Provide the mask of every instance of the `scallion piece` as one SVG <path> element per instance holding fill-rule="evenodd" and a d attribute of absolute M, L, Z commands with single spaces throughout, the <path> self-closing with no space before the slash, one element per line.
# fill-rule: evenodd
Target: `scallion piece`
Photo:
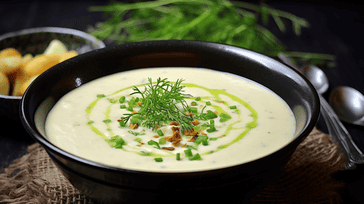
<path fill-rule="evenodd" d="M 99 94 L 98 93 L 97 98 L 101 98 L 106 97 L 105 94 Z"/>
<path fill-rule="evenodd" d="M 196 139 L 194 143 L 198 144 L 197 145 L 201 143 L 205 143 L 203 142 L 208 140 L 208 136 L 203 135 L 199 135 Z"/>
<path fill-rule="evenodd" d="M 126 124 L 124 120 L 120 120 L 119 123 L 120 127 L 126 127 Z"/>
<path fill-rule="evenodd" d="M 191 149 L 188 148 L 187 150 L 184 150 L 185 155 L 188 157 L 194 156 L 193 155 Z"/>
<path fill-rule="evenodd" d="M 180 153 L 177 153 L 176 156 L 176 160 L 181 160 L 180 155 Z"/>
<path fill-rule="evenodd" d="M 126 98 L 124 97 L 126 96 L 121 96 L 119 99 L 119 103 L 124 103 Z"/>
<path fill-rule="evenodd" d="M 153 159 L 157 162 L 163 162 L 163 158 L 155 158 Z"/>
<path fill-rule="evenodd" d="M 130 119 L 130 123 L 140 123 L 140 115 L 135 115 Z"/>
<path fill-rule="evenodd" d="M 210 133 L 216 131 L 215 124 L 214 125 L 214 120 L 210 120 L 210 128 L 206 130 L 209 134 Z"/>
<path fill-rule="evenodd" d="M 155 140 L 150 140 L 149 142 L 148 140 L 148 145 L 155 145 L 157 149 L 160 149 L 160 147 L 158 143 L 159 142 L 153 141 Z"/>
<path fill-rule="evenodd" d="M 201 100 L 201 97 L 195 97 L 197 98 L 194 100 L 199 101 Z"/>
<path fill-rule="evenodd" d="M 127 107 L 127 110 L 131 112 L 134 111 L 132 106 L 128 106 L 130 107 Z"/>
<path fill-rule="evenodd" d="M 220 115 L 219 113 L 220 120 L 218 121 L 222 122 L 225 122 L 233 117 L 231 117 L 231 116 L 225 113 L 221 113 Z"/>
<path fill-rule="evenodd" d="M 127 144 L 119 135 L 115 135 L 117 136 L 114 136 L 107 140 L 108 144 L 112 147 L 116 148 L 117 149 L 122 149 L 122 146 Z"/>
<path fill-rule="evenodd" d="M 188 159 L 191 161 L 196 160 L 200 160 L 201 159 L 201 155 L 200 157 L 199 153 L 196 153 L 196 154 Z"/>
<path fill-rule="evenodd" d="M 158 131 L 157 129 L 157 134 L 160 136 L 164 136 L 164 135 L 163 131 L 159 129 Z"/>
<path fill-rule="evenodd" d="M 120 105 L 120 109 L 126 109 L 127 108 L 126 105 Z"/>
<path fill-rule="evenodd" d="M 198 110 L 197 107 L 190 107 L 190 111 L 195 114 L 197 114 Z"/>
<path fill-rule="evenodd" d="M 231 106 L 228 108 L 232 109 L 234 109 L 238 108 L 234 105 L 235 106 Z"/>
<path fill-rule="evenodd" d="M 210 100 L 209 102 L 208 100 L 206 103 L 207 106 L 210 106 L 211 104 Z"/>
<path fill-rule="evenodd" d="M 164 138 L 160 138 L 159 140 L 159 144 L 163 145 L 166 144 L 166 140 Z"/>

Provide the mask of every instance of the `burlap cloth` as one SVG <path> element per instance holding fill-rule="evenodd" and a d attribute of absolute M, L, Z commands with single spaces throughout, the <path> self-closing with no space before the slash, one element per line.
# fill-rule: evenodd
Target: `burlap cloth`
<path fill-rule="evenodd" d="M 340 171 L 344 161 L 344 157 L 337 145 L 333 142 L 332 137 L 316 129 L 314 129 L 306 139 L 300 144 L 282 173 L 261 192 L 249 201 L 252 203 L 340 203 L 341 199 L 339 191 L 343 184 L 332 177 L 333 173 Z M 28 154 L 15 161 L 15 163 L 4 169 L 5 173 L 0 175 L 0 203 L 63 203 L 68 204 L 95 203 L 71 185 L 67 179 L 58 171 L 45 151 L 38 143 L 31 145 L 28 149 Z"/>

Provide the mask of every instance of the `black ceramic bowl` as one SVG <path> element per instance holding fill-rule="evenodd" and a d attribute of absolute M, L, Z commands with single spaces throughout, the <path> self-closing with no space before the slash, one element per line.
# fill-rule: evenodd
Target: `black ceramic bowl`
<path fill-rule="evenodd" d="M 77 57 L 55 66 L 38 77 L 30 86 L 24 95 L 21 104 L 21 120 L 31 136 L 44 147 L 56 165 L 75 187 L 85 194 L 97 200 L 107 203 L 136 203 L 191 202 L 195 203 L 221 200 L 228 202 L 239 200 L 247 201 L 271 181 L 277 173 L 287 162 L 298 145 L 310 132 L 315 125 L 319 115 L 319 101 L 316 91 L 310 83 L 295 70 L 266 56 L 248 50 L 226 45 L 195 41 L 152 41 L 127 44 L 119 46 L 96 50 Z M 44 124 L 48 112 L 62 96 L 85 83 L 103 76 L 128 70 L 149 67 L 202 67 L 236 74 L 255 81 L 269 88 L 285 100 L 292 110 L 296 118 L 297 126 L 294 140 L 277 151 L 262 158 L 247 163 L 220 169 L 193 172 L 163 173 L 131 170 L 106 166 L 86 160 L 66 152 L 50 143 L 46 138 Z"/>
<path fill-rule="evenodd" d="M 51 27 L 41 27 L 39 28 L 32 28 L 9 33 L 4 34 L 0 36 L 0 50 L 11 47 L 17 49 L 23 56 L 29 53 L 35 56 L 35 55 L 43 53 L 49 44 L 53 39 L 58 39 L 67 46 L 68 50 L 76 50 L 80 54 L 96 49 L 103 48 L 105 47 L 105 44 L 92 36 L 88 34 L 81 31 L 67 28 Z M 1 117 L 6 117 L 15 121 L 19 121 L 19 107 L 21 96 L 16 96 L 0 95 L 0 113 Z"/>

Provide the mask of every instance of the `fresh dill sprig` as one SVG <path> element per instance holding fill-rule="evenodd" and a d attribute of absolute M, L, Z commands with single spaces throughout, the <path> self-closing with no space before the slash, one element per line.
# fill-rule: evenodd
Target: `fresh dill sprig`
<path fill-rule="evenodd" d="M 180 85 L 183 80 L 179 79 L 174 83 L 167 81 L 167 78 L 161 79 L 160 76 L 154 84 L 151 78 L 148 78 L 149 84 L 144 87 L 144 91 L 141 91 L 138 87 L 134 86 L 133 91 L 130 95 L 140 94 L 142 103 L 140 110 L 136 113 L 129 114 L 125 114 L 124 123 L 128 122 L 129 119 L 134 116 L 139 115 L 141 126 L 147 127 L 147 128 L 155 130 L 157 126 L 161 126 L 164 122 L 165 123 L 173 121 L 178 122 L 182 129 L 192 129 L 192 124 L 188 121 L 193 119 L 186 114 L 190 112 L 190 108 L 184 99 L 186 98 L 183 93 L 184 86 Z"/>

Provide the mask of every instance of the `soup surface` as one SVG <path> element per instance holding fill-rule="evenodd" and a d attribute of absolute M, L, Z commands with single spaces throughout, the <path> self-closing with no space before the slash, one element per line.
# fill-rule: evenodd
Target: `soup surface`
<path fill-rule="evenodd" d="M 293 140 L 295 129 L 295 119 L 288 105 L 274 93 L 265 87 L 252 81 L 236 75 L 199 68 L 149 68 L 118 73 L 98 79 L 83 85 L 62 97 L 48 114 L 46 122 L 46 137 L 55 145 L 68 152 L 91 161 L 111 166 L 137 170 L 150 171 L 178 172 L 220 168 L 251 161 L 276 151 Z M 189 97 L 182 100 L 171 100 L 173 104 L 167 107 L 165 100 L 175 95 Z M 173 120 L 174 112 L 183 115 Z M 167 86 L 161 86 L 162 82 L 166 82 Z M 168 123 L 179 120 L 179 123 Z M 177 91 L 179 87 L 183 92 Z M 153 123 L 159 118 L 159 122 Z M 163 92 L 162 88 L 168 89 Z"/>

